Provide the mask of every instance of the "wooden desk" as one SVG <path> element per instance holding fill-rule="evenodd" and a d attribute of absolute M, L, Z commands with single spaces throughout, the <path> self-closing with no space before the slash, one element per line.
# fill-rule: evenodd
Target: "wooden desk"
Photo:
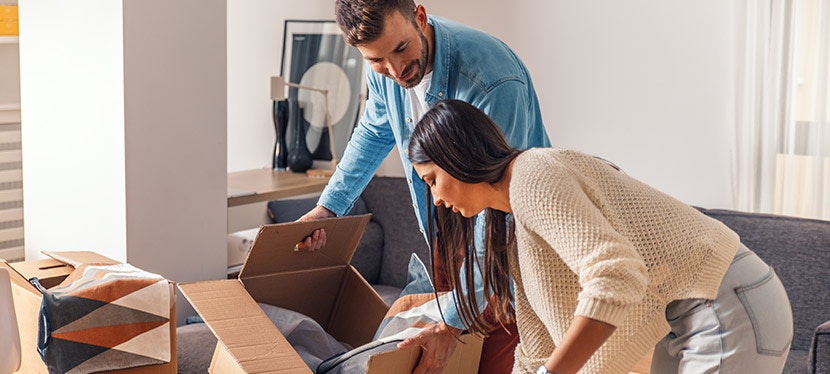
<path fill-rule="evenodd" d="M 303 173 L 295 173 L 287 171 L 276 171 L 265 168 L 228 173 L 228 198 L 227 203 L 229 207 L 283 198 L 322 191 L 328 182 L 329 177 L 313 177 Z"/>

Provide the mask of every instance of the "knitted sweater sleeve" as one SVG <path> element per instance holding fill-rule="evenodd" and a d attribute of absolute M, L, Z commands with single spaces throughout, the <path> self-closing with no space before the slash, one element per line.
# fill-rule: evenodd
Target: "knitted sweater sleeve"
<path fill-rule="evenodd" d="M 510 200 L 517 227 L 517 240 L 519 256 L 534 264 L 530 268 L 541 269 L 533 277 L 539 288 L 552 287 L 579 287 L 578 297 L 575 314 L 617 326 L 623 322 L 630 307 L 640 302 L 645 294 L 648 282 L 647 269 L 642 257 L 627 238 L 615 230 L 603 213 L 601 200 L 595 196 L 585 174 L 578 172 L 549 153 L 532 150 L 522 154 L 514 165 L 510 191 Z M 578 284 L 562 285 L 570 279 L 576 279 Z M 528 298 L 533 299 L 534 295 L 528 294 Z M 523 278 L 528 278 L 523 270 Z"/>

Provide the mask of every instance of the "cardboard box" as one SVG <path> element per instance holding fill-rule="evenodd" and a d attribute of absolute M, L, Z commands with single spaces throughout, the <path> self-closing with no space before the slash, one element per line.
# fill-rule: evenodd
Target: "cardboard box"
<path fill-rule="evenodd" d="M 370 342 L 388 307 L 370 285 L 349 263 L 371 215 L 362 215 L 301 222 L 267 225 L 261 227 L 237 279 L 179 284 L 179 288 L 219 340 L 210 368 L 211 373 L 258 373 L 262 372 L 307 373 L 312 372 L 258 305 L 257 301 L 302 313 L 314 319 L 334 338 L 355 347 Z M 370 358 L 367 373 L 411 373 L 421 355 L 419 347 L 378 354 Z M 470 335 L 464 335 L 453 354 L 445 373 L 477 373 L 482 341 Z M 326 229 L 328 243 L 322 249 L 311 252 L 294 252 L 293 246 L 318 228 Z"/>
<path fill-rule="evenodd" d="M 17 373 L 49 373 L 37 351 L 38 321 L 42 295 L 35 287 L 27 281 L 33 277 L 38 277 L 42 285 L 47 288 L 53 287 L 62 281 L 79 265 L 84 263 L 105 264 L 118 264 L 119 262 L 96 253 L 87 251 L 75 252 L 43 252 L 53 258 L 48 259 L 10 263 L 0 260 L 0 266 L 8 268 L 11 276 L 12 289 L 22 349 L 22 364 Z M 165 364 L 145 366 L 115 371 L 111 373 L 128 374 L 177 373 L 176 348 L 176 330 L 175 303 L 171 303 L 170 316 L 170 353 L 171 361 Z M 171 289 L 175 292 L 175 288 L 171 285 Z"/>

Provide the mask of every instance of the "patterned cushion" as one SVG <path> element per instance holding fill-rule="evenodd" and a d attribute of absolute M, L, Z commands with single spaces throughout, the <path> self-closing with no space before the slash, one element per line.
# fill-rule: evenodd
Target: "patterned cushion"
<path fill-rule="evenodd" d="M 88 373 L 170 362 L 170 312 L 172 300 L 172 286 L 161 276 L 143 271 L 127 264 L 109 265 L 92 265 L 86 264 L 78 267 L 59 285 L 49 290 L 42 287 L 35 277 L 31 281 L 43 294 L 39 324 L 38 350 L 50 373 Z"/>

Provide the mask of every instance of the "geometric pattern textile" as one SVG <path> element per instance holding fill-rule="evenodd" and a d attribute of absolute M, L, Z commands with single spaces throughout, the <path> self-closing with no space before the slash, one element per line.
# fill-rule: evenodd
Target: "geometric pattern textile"
<path fill-rule="evenodd" d="M 122 369 L 140 366 L 166 363 L 170 361 L 170 311 L 173 300 L 172 284 L 159 275 L 147 272 L 128 264 L 106 265 L 83 264 L 75 269 L 61 284 L 47 291 L 35 277 L 29 281 L 43 293 L 39 322 L 38 350 L 50 373 L 89 373 Z"/>

